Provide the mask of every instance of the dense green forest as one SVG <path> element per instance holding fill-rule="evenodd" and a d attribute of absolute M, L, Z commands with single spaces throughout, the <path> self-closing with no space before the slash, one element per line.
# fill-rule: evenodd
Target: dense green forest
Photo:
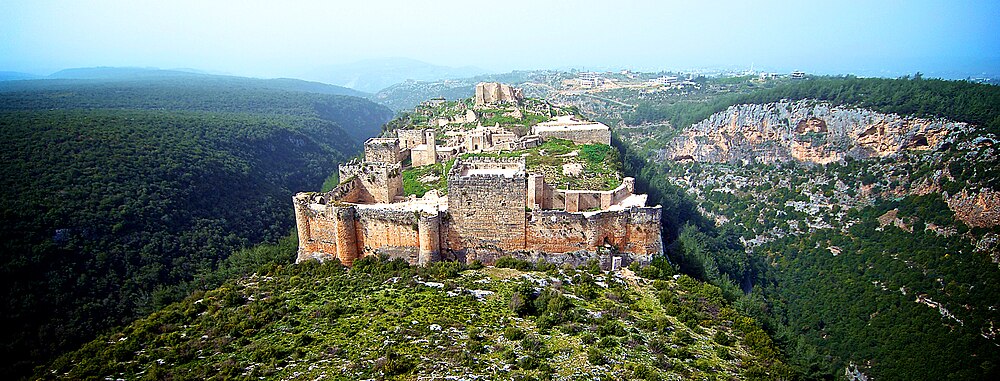
<path fill-rule="evenodd" d="M 108 328 L 125 323 L 189 294 L 192 290 L 213 287 L 220 282 L 219 263 L 237 249 L 285 237 L 293 226 L 290 199 L 293 192 L 318 189 L 337 163 L 359 152 L 361 139 L 376 134 L 392 112 L 362 98 L 271 89 L 266 81 L 238 80 L 247 86 L 233 86 L 232 79 L 198 81 L 157 78 L 150 80 L 42 80 L 0 84 L 0 160 L 0 212 L 3 253 L 0 272 L 4 301 L 0 314 L 3 372 L 14 377 L 24 375 L 34 366 L 93 337 Z"/>
<path fill-rule="evenodd" d="M 845 234 L 832 230 L 821 230 L 809 235 L 791 236 L 767 244 L 755 250 L 774 263 L 759 295 L 773 299 L 768 305 L 779 320 L 771 323 L 782 331 L 779 335 L 797 348 L 791 354 L 800 362 L 827 373 L 837 372 L 856 359 L 875 359 L 870 374 L 878 379 L 946 379 L 963 380 L 994 379 L 1000 372 L 1000 352 L 993 341 L 982 336 L 989 333 L 990 322 L 1000 320 L 1000 313 L 987 306 L 996 305 L 1000 291 L 1000 272 L 987 256 L 975 253 L 971 245 L 960 235 L 943 236 L 923 226 L 951 219 L 950 211 L 937 194 L 884 202 L 852 212 L 852 217 L 860 221 Z M 910 231 L 894 226 L 880 227 L 876 218 L 893 208 L 917 226 Z M 809 348 L 820 348 L 832 357 L 823 358 Z M 830 247 L 838 249 L 839 255 L 831 255 Z"/>
<path fill-rule="evenodd" d="M 649 161 L 658 144 L 624 145 L 616 135 L 616 144 L 624 153 L 627 174 L 637 177 L 637 186 L 665 207 L 664 225 L 670 259 L 683 272 L 718 285 L 739 310 L 762 321 L 804 379 L 829 379 L 842 376 L 845 367 L 853 362 L 875 379 L 994 379 L 1000 372 L 1000 361 L 990 323 L 1000 318 L 992 306 L 998 305 L 996 286 L 1000 272 L 990 258 L 972 247 L 969 240 L 996 233 L 997 228 L 970 228 L 955 219 L 939 193 L 918 197 L 867 200 L 867 205 L 850 211 L 834 228 L 809 230 L 748 250 L 740 240 L 753 238 L 761 220 L 781 226 L 782 220 L 745 210 L 756 206 L 727 193 L 709 194 L 701 201 L 666 178 L 673 173 L 707 172 L 709 177 L 734 172 L 723 167 Z M 854 105 L 885 112 L 965 121 L 980 127 L 972 134 L 958 137 L 962 140 L 1000 131 L 1000 87 L 966 82 L 923 79 L 919 76 L 896 79 L 863 79 L 851 77 L 815 77 L 749 93 L 724 95 L 707 101 L 641 105 L 625 119 L 631 123 L 669 121 L 673 127 L 656 140 L 660 147 L 677 131 L 733 104 L 774 102 L 783 99 L 819 99 L 838 105 Z M 894 179 L 911 179 L 914 184 L 950 163 L 956 175 L 941 185 L 952 192 L 967 187 L 996 187 L 997 171 L 985 158 L 952 147 L 947 151 L 906 156 L 881 162 L 857 162 L 831 166 L 832 170 L 858 183 L 902 190 Z M 785 215 L 786 225 L 801 217 L 784 205 L 785 200 L 799 200 L 804 196 L 795 189 L 778 187 L 748 193 L 747 198 L 769 200 Z M 822 168 L 792 166 L 781 167 L 781 176 L 792 182 L 831 175 Z M 894 208 L 915 226 L 911 232 L 891 226 L 880 227 L 875 218 Z M 732 220 L 719 226 L 704 217 L 699 208 L 723 214 Z M 952 229 L 959 234 L 949 236 L 924 227 L 931 225 Z M 763 166 L 735 172 L 748 177 L 755 171 L 775 171 Z"/>
<path fill-rule="evenodd" d="M 175 75 L 143 76 L 134 79 L 114 77 L 110 79 L 62 79 L 0 82 L 0 110 L 85 109 L 131 109 L 222 112 L 311 117 L 333 121 L 348 128 L 343 129 L 355 140 L 362 141 L 381 132 L 381 124 L 371 122 L 391 117 L 391 112 L 355 95 L 360 95 L 355 91 L 335 86 L 288 79 L 274 79 L 264 80 L 236 77 L 199 75 L 179 73 Z"/>

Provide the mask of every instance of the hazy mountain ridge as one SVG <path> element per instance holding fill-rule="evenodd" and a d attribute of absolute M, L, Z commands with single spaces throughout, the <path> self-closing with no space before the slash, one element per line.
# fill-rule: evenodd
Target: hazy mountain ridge
<path fill-rule="evenodd" d="M 440 80 L 464 78 L 485 74 L 485 70 L 469 66 L 461 67 L 452 67 L 436 65 L 416 60 L 404 58 L 388 58 L 384 59 L 374 59 L 345 64 L 333 65 L 314 70 L 306 75 L 307 78 L 327 83 L 335 84 L 370 93 L 374 93 L 393 85 L 407 81 L 436 81 Z"/>
<path fill-rule="evenodd" d="M 23 82 L 0 84 L 0 89 L 15 89 L 22 90 L 55 87 L 61 84 L 72 86 L 88 83 L 126 82 L 133 83 L 139 81 L 155 82 L 160 81 L 164 82 L 184 80 L 201 83 L 215 83 L 221 85 L 254 87 L 280 90 L 363 97 L 371 94 L 340 86 L 289 78 L 281 78 L 265 79 L 213 74 L 191 69 L 171 69 L 120 67 L 88 67 L 65 69 L 46 76 L 41 76 L 22 73 L 9 73 L 17 79 L 49 80 L 48 82 L 28 83 Z M 4 77 L 0 75 L 0 81 L 4 81 Z"/>
<path fill-rule="evenodd" d="M 43 77 L 38 75 L 28 73 L 9 71 L 0 71 L 0 82 L 5 81 L 21 80 L 36 79 Z"/>
<path fill-rule="evenodd" d="M 345 129 L 357 142 L 379 133 L 382 123 L 391 118 L 393 112 L 366 99 L 345 94 L 356 94 L 356 91 L 330 85 L 287 79 L 259 79 L 205 75 L 189 76 L 186 72 L 174 76 L 157 76 L 132 79 L 118 77 L 96 80 L 78 79 L 56 80 L 36 80 L 0 82 L 0 110 L 77 109 L 133 109 L 281 114 L 292 116 L 313 116 L 350 127 Z M 336 110 L 350 110 L 354 113 L 342 113 Z M 338 104 L 333 109 L 329 104 Z"/>

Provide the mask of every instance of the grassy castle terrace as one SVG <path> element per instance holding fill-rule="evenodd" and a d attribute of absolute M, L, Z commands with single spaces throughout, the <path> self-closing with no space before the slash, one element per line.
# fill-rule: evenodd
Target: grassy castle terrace
<path fill-rule="evenodd" d="M 613 147 L 603 144 L 588 144 L 578 145 L 566 139 L 552 139 L 535 148 L 497 153 L 475 153 L 463 154 L 462 158 L 475 157 L 525 157 L 526 171 L 545 175 L 546 180 L 562 189 L 573 189 L 603 191 L 609 191 L 620 185 L 622 180 L 620 159 L 618 153 Z M 454 163 L 453 159 L 442 163 L 408 168 L 403 171 L 403 193 L 407 196 L 414 195 L 421 197 L 430 190 L 435 190 L 442 194 L 447 194 L 446 175 Z"/>

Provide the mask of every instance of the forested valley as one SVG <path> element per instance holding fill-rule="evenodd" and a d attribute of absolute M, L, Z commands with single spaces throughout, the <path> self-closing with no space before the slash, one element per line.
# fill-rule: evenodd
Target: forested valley
<path fill-rule="evenodd" d="M 927 80 L 918 75 L 895 79 L 868 79 L 849 77 L 815 77 L 770 88 L 725 95 L 706 102 L 642 104 L 624 119 L 630 123 L 667 123 L 670 127 L 638 139 L 618 134 L 615 141 L 625 153 L 627 171 L 636 175 L 639 186 L 664 207 L 665 232 L 671 261 L 683 272 L 719 286 L 739 310 L 763 322 L 803 379 L 830 379 L 843 377 L 845 369 L 859 369 L 875 379 L 990 379 L 998 377 L 1000 359 L 993 325 L 998 319 L 1000 269 L 990 255 L 990 237 L 995 237 L 1000 227 L 969 227 L 945 204 L 945 196 L 963 191 L 996 190 L 1000 177 L 990 143 L 1000 127 L 1000 87 L 959 81 Z M 656 160 L 658 149 L 684 128 L 734 104 L 775 102 L 781 100 L 813 99 L 845 107 L 861 107 L 898 114 L 947 119 L 970 123 L 975 129 L 941 151 L 905 153 L 881 159 L 855 160 L 823 166 L 789 163 L 778 165 L 745 165 L 690 163 Z M 815 197 L 835 203 L 848 199 L 848 192 L 858 205 L 835 206 L 816 216 L 791 207 Z M 831 222 L 832 227 L 812 227 L 817 216 Z M 770 231 L 783 238 L 759 241 L 754 239 Z M 846 184 L 846 193 L 833 196 L 835 183 Z M 914 193 L 919 183 L 938 191 Z M 853 193 L 862 188 L 874 190 L 868 198 Z M 746 185 L 732 184 L 724 179 L 745 179 Z"/>
<path fill-rule="evenodd" d="M 363 98 L 330 94 L 350 90 L 300 81 L 258 80 L 231 77 L 174 75 L 148 77 L 0 82 L 0 162 L 0 220 L 4 256 L 0 265 L 0 287 L 5 301 L 0 312 L 3 373 L 14 378 L 26 375 L 36 366 L 112 327 L 123 324 L 182 298 L 197 289 L 209 289 L 254 264 L 254 251 L 242 251 L 241 257 L 226 261 L 232 252 L 263 242 L 275 242 L 289 234 L 293 225 L 289 195 L 318 188 L 339 163 L 359 152 L 362 140 L 377 133 L 393 112 Z"/>

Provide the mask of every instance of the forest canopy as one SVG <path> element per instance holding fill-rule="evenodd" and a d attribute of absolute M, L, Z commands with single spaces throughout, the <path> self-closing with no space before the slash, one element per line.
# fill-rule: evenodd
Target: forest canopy
<path fill-rule="evenodd" d="M 0 316 L 4 374 L 25 375 L 32 366 L 92 338 L 105 329 L 128 322 L 197 289 L 215 286 L 221 280 L 212 275 L 220 261 L 238 249 L 262 242 L 274 242 L 288 234 L 294 224 L 289 199 L 294 192 L 316 189 L 341 161 L 359 152 L 361 139 L 377 133 L 392 111 L 361 98 L 273 89 L 247 79 L 248 88 L 234 87 L 232 83 L 196 82 L 158 79 L 129 81 L 25 81 L 0 88 L 0 161 L 0 223 L 4 256 L 0 262 L 0 281 L 5 299 Z"/>

